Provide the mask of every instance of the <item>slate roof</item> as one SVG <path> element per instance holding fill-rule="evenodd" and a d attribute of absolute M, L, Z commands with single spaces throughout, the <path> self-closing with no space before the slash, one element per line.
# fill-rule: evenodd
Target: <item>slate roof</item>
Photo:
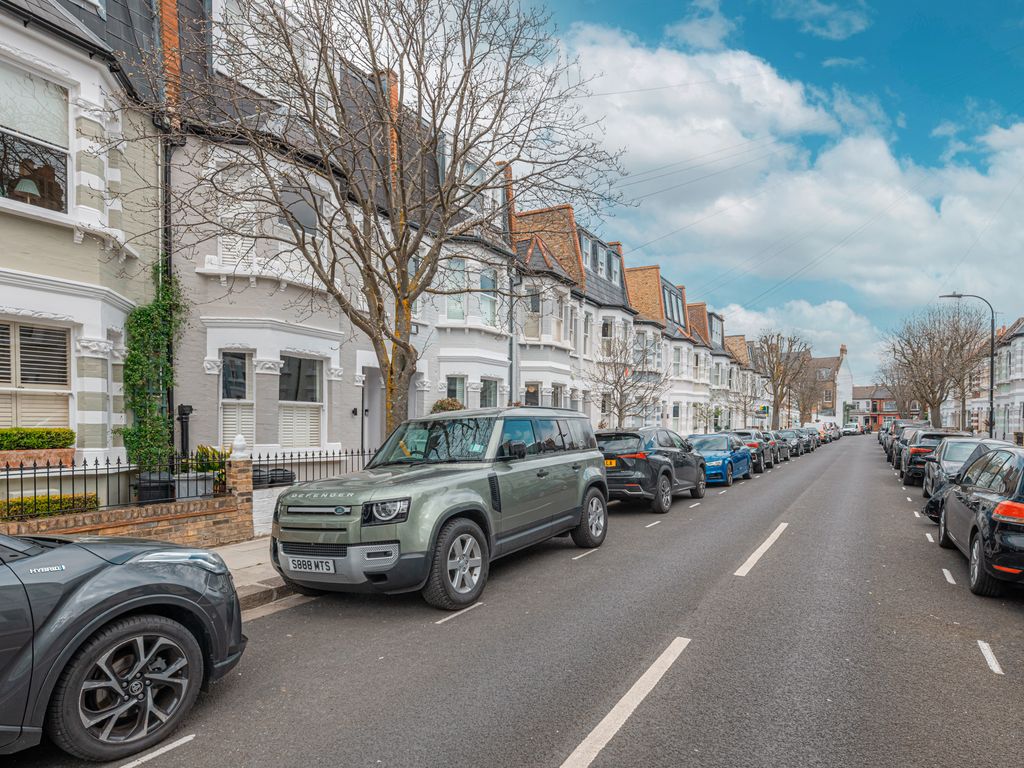
<path fill-rule="evenodd" d="M 666 331 L 669 336 L 674 339 L 687 340 L 694 341 L 688 330 L 688 326 L 687 309 L 685 287 L 673 284 L 662 276 L 661 281 L 663 291 L 667 291 L 671 294 L 680 297 L 683 315 L 682 317 L 683 323 L 677 323 L 670 317 L 666 317 Z"/>
<path fill-rule="evenodd" d="M 91 51 L 100 52 L 112 57 L 113 50 L 102 39 L 63 7 L 57 0 L 0 0 L 0 7 L 21 17 L 29 20 L 29 27 L 33 22 L 44 28 Z M 92 16 L 99 18 L 93 12 Z"/>
<path fill-rule="evenodd" d="M 875 385 L 854 385 L 852 397 L 855 400 L 862 400 L 873 399 L 873 393 L 879 388 Z"/>
<path fill-rule="evenodd" d="M 1008 343 L 1010 339 L 1020 336 L 1024 336 L 1024 317 L 1021 317 L 1016 320 L 1000 334 L 998 341 L 999 344 L 1003 344 Z"/>
<path fill-rule="evenodd" d="M 537 236 L 532 236 L 516 243 L 516 256 L 518 261 L 528 271 L 535 274 L 547 274 L 569 283 L 575 282 L 553 255 L 542 239 Z"/>

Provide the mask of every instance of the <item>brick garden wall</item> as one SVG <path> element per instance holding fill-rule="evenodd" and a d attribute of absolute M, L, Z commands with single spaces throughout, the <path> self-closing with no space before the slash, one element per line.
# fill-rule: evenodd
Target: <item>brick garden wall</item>
<path fill-rule="evenodd" d="M 105 509 L 89 512 L 0 523 L 0 533 L 12 535 L 107 535 L 146 538 L 205 548 L 247 540 L 253 537 L 252 468 L 249 459 L 229 462 L 227 472 L 228 495 L 218 497 Z"/>

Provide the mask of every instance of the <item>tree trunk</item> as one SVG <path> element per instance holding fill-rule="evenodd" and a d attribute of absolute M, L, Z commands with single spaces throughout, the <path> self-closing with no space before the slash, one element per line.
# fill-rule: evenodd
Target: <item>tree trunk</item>
<path fill-rule="evenodd" d="M 385 401 L 386 433 L 389 434 L 409 417 L 409 393 L 417 368 L 417 357 L 414 349 L 398 342 L 392 342 L 388 360 L 387 348 L 381 344 L 377 348 L 377 355 L 381 370 L 386 371 L 385 382 Z M 395 305 L 395 335 L 408 340 L 411 336 L 411 306 L 407 301 Z"/>
<path fill-rule="evenodd" d="M 780 409 L 784 398 L 779 394 L 773 394 L 772 417 L 772 430 L 776 430 L 780 428 Z"/>
<path fill-rule="evenodd" d="M 929 404 L 929 408 L 930 422 L 932 427 L 938 428 L 942 427 L 941 403 Z"/>

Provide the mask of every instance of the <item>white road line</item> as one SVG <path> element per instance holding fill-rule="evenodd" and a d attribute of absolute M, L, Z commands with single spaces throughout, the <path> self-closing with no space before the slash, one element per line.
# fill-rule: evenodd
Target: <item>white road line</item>
<path fill-rule="evenodd" d="M 905 491 L 907 490 L 905 486 L 901 486 L 901 488 L 904 492 Z"/>
<path fill-rule="evenodd" d="M 992 672 L 999 675 L 1003 675 L 1004 673 L 990 646 L 987 642 L 978 639 L 977 643 L 988 665 Z"/>
<path fill-rule="evenodd" d="M 700 506 L 700 502 L 696 502 L 696 503 L 689 505 L 689 508 L 696 508 L 694 507 Z"/>
<path fill-rule="evenodd" d="M 736 576 L 746 576 L 752 569 L 758 561 L 779 537 L 787 527 L 789 523 L 782 522 L 775 530 L 752 554 L 734 574 Z"/>
<path fill-rule="evenodd" d="M 727 490 L 721 490 L 718 495 L 726 494 Z"/>
<path fill-rule="evenodd" d="M 481 602 L 478 602 L 470 606 L 455 612 L 441 619 L 434 622 L 436 625 L 440 625 L 480 606 L 485 605 Z"/>
<path fill-rule="evenodd" d="M 242 612 L 242 617 L 243 623 L 259 619 L 287 609 L 295 607 L 312 601 L 318 599 L 317 597 L 300 595 L 296 594 Z"/>
<path fill-rule="evenodd" d="M 920 513 L 916 510 L 913 510 L 913 513 L 916 518 L 920 518 L 921 517 Z"/>
<path fill-rule="evenodd" d="M 645 526 L 645 528 L 650 528 L 655 526 L 661 523 L 663 521 L 658 520 L 651 523 Z"/>
<path fill-rule="evenodd" d="M 760 479 L 761 475 L 754 475 L 753 478 L 756 479 Z"/>
<path fill-rule="evenodd" d="M 943 567 L 942 571 L 945 578 L 948 583 L 954 585 L 956 584 L 955 580 L 951 573 L 948 569 L 944 568 Z"/>
<path fill-rule="evenodd" d="M 773 471 L 772 469 L 768 469 L 767 472 L 769 474 Z"/>
<path fill-rule="evenodd" d="M 190 742 L 195 738 L 195 733 L 181 738 L 154 751 L 121 766 L 120 768 L 134 768 L 168 752 Z"/>
<path fill-rule="evenodd" d="M 591 554 L 598 551 L 598 548 L 589 549 L 583 553 L 578 555 L 571 558 L 573 561 L 578 560 Z"/>
<path fill-rule="evenodd" d="M 908 502 L 912 502 L 912 498 L 908 496 L 906 499 Z"/>
<path fill-rule="evenodd" d="M 622 697 L 608 713 L 562 764 L 561 768 L 587 768 L 621 728 L 659 681 L 690 642 L 689 638 L 677 637 Z"/>
<path fill-rule="evenodd" d="M 931 533 L 925 533 L 926 537 L 929 542 L 934 543 L 934 539 Z"/>

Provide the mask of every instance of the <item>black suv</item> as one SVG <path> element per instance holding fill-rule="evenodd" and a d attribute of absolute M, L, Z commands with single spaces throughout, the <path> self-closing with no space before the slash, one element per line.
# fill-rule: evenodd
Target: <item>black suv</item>
<path fill-rule="evenodd" d="M 922 429 L 917 431 L 901 453 L 899 474 L 906 485 L 912 485 L 923 484 L 926 468 L 926 456 L 931 455 L 945 438 L 952 437 L 970 437 L 969 433 L 955 432 L 944 430 L 932 430 Z"/>
<path fill-rule="evenodd" d="M 610 500 L 650 500 L 654 512 L 665 513 L 670 509 L 674 495 L 689 490 L 693 498 L 703 498 L 706 487 L 705 460 L 686 439 L 667 429 L 654 427 L 646 427 L 635 430 L 609 430 L 596 432 L 599 451 L 603 452 Z"/>
<path fill-rule="evenodd" d="M 46 537 L 0 537 L 0 754 L 8 754 L 39 744 L 44 730 L 59 747 L 80 758 L 99 761 L 118 760 L 159 743 L 174 731 L 192 706 L 201 689 L 228 673 L 239 660 L 245 647 L 239 604 L 229 572 L 221 558 L 214 553 L 138 539 Z"/>
<path fill-rule="evenodd" d="M 733 434 L 737 435 L 751 451 L 753 464 L 753 472 L 758 473 L 764 472 L 765 469 L 774 467 L 776 459 L 770 437 L 759 430 L 751 429 L 742 429 L 740 430 L 732 430 Z"/>

